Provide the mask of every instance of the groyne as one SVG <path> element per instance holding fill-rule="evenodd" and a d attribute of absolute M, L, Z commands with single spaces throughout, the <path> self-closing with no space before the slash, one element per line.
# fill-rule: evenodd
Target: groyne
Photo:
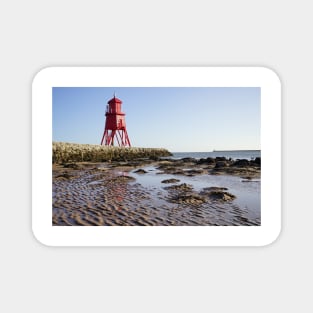
<path fill-rule="evenodd" d="M 126 147 L 106 146 L 86 144 L 80 144 L 61 142 L 53 142 L 52 147 L 52 162 L 58 164 L 73 162 L 96 162 L 119 161 L 127 161 L 144 158 L 155 159 L 172 155 L 168 150 L 161 148 L 148 148 Z"/>

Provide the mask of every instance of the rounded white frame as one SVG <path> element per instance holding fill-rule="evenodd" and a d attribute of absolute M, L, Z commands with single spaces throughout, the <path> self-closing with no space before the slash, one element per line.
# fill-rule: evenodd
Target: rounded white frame
<path fill-rule="evenodd" d="M 32 229 L 37 240 L 46 245 L 53 246 L 263 246 L 271 243 L 278 238 L 281 228 L 281 84 L 277 74 L 268 68 L 260 67 L 50 67 L 42 70 L 34 77 L 32 88 Z M 104 227 L 94 226 L 72 226 L 68 227 L 52 226 L 52 87 L 63 87 L 69 87 L 261 87 L 261 144 L 262 162 L 261 195 L 261 226 L 124 226 Z"/>

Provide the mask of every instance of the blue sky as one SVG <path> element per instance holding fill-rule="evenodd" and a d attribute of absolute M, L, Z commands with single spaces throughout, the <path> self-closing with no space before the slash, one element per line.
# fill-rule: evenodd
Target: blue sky
<path fill-rule="evenodd" d="M 257 87 L 151 87 L 118 87 L 114 88 L 104 87 L 53 87 L 53 140 L 76 143 L 100 144 L 104 129 L 106 104 L 112 98 L 115 91 L 117 97 L 123 101 L 122 109 L 126 116 L 126 122 L 128 134 L 133 147 L 163 147 L 168 149 L 172 152 L 203 152 L 215 150 L 246 150 L 260 149 L 261 103 L 261 90 Z"/>

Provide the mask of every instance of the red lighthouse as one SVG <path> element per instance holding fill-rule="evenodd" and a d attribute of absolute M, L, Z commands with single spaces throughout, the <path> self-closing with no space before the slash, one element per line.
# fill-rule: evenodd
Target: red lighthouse
<path fill-rule="evenodd" d="M 106 117 L 105 128 L 103 136 L 101 141 L 101 145 L 114 145 L 114 141 L 115 137 L 119 146 L 131 146 L 129 138 L 127 132 L 126 128 L 125 115 L 121 110 L 121 106 L 122 102 L 120 99 L 116 98 L 114 93 L 114 97 L 110 100 L 108 102 L 105 115 Z"/>

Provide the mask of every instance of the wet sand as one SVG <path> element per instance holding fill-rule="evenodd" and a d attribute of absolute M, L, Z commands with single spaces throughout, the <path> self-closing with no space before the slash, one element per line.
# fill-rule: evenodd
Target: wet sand
<path fill-rule="evenodd" d="M 179 167 L 175 165 L 175 171 L 167 172 L 161 166 L 167 162 L 158 162 L 140 167 L 127 164 L 95 163 L 79 163 L 67 165 L 53 165 L 53 207 L 52 222 L 54 226 L 68 226 L 72 225 L 91 226 L 187 226 L 203 225 L 225 226 L 229 225 L 236 226 L 261 225 L 260 198 L 254 199 L 259 190 L 253 187 L 261 182 L 257 179 L 243 179 L 239 177 L 230 176 L 224 172 L 214 175 L 202 166 L 191 164 L 185 164 Z M 247 206 L 242 199 L 249 198 L 249 192 L 254 200 Z M 255 174 L 253 178 L 259 178 Z M 240 188 L 236 189 L 237 184 Z M 224 184 L 228 186 L 220 186 Z"/>

